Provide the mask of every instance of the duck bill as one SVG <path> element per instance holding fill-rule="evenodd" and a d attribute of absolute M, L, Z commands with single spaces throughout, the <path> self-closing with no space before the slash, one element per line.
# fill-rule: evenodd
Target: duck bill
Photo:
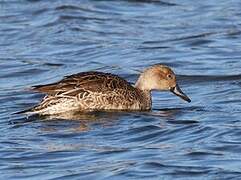
<path fill-rule="evenodd" d="M 170 89 L 170 91 L 174 94 L 178 96 L 184 100 L 190 103 L 191 101 L 189 97 L 183 92 L 182 91 L 178 85 L 176 85 L 176 86 Z"/>

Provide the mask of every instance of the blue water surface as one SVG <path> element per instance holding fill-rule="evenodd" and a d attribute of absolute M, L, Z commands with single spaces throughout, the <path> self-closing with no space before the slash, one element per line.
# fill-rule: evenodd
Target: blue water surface
<path fill-rule="evenodd" d="M 0 132 L 0 179 L 138 179 L 240 179 L 241 173 L 241 36 L 241 1 L 209 0 L 196 1 L 186 0 L 118 0 L 114 1 L 106 0 L 0 0 Z M 179 83 L 183 90 L 193 100 L 189 104 L 168 92 L 153 92 L 153 110 L 149 112 L 95 112 L 64 120 L 57 118 L 52 119 L 35 116 L 27 116 L 15 113 L 30 107 L 39 102 L 44 95 L 28 91 L 31 86 L 55 82 L 67 75 L 83 71 L 95 70 L 114 73 L 134 83 L 138 77 L 139 71 L 155 63 L 161 63 L 171 66 L 177 74 Z"/>

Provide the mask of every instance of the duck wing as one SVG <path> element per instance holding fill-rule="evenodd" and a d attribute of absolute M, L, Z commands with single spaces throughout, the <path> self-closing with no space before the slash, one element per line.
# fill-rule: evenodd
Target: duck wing
<path fill-rule="evenodd" d="M 94 72 L 83 72 L 65 77 L 65 78 L 58 82 L 50 84 L 33 86 L 32 90 L 35 91 L 47 94 L 47 95 L 54 96 L 60 95 L 75 96 L 88 92 L 107 92 L 119 90 L 126 90 L 131 91 L 129 90 L 134 90 L 134 87 L 128 82 L 122 78 L 115 75 L 108 73 L 96 72 L 92 71 Z"/>

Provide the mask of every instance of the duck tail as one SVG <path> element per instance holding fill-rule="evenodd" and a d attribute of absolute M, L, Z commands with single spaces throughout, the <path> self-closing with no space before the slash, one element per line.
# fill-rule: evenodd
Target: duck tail
<path fill-rule="evenodd" d="M 26 114 L 31 115 L 32 114 L 36 114 L 35 110 L 37 106 L 35 106 L 30 108 L 29 108 L 22 111 L 15 112 L 14 114 Z"/>

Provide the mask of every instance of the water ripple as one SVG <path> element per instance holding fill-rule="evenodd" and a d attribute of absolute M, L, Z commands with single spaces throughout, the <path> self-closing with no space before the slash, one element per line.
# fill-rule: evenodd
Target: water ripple
<path fill-rule="evenodd" d="M 0 103 L 0 127 L 1 131 L 0 144 L 0 167 L 2 179 L 150 179 L 239 179 L 241 173 L 240 158 L 241 143 L 240 138 L 241 131 L 240 92 L 241 82 L 240 65 L 241 5 L 239 1 L 192 1 L 128 0 L 111 1 L 103 0 L 85 0 L 81 2 L 74 0 L 49 1 L 31 0 L 9 0 L 0 2 Z M 83 71 L 97 70 L 117 74 L 134 84 L 140 72 L 148 66 L 160 63 L 165 64 L 172 67 L 177 75 L 177 80 L 181 88 L 192 99 L 192 103 L 187 104 L 169 92 L 153 92 L 153 110 L 144 112 L 95 112 L 71 116 L 27 116 L 15 113 L 37 104 L 44 95 L 27 91 L 32 85 L 52 83 L 59 80 L 65 76 Z"/>

